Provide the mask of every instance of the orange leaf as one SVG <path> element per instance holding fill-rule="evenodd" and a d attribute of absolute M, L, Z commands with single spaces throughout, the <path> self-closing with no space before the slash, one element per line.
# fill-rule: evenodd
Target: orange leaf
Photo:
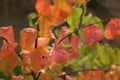
<path fill-rule="evenodd" d="M 51 5 L 52 7 L 51 2 L 51 0 L 37 0 L 35 6 L 36 9 L 38 13 L 43 15 L 46 16 L 50 16 L 51 10 Z"/>
<path fill-rule="evenodd" d="M 104 71 L 94 71 L 94 75 L 93 80 L 104 80 Z"/>
<path fill-rule="evenodd" d="M 65 0 L 54 0 L 54 8 L 52 16 L 52 22 L 53 20 L 52 24 L 55 25 L 57 25 L 63 22 L 65 18 L 66 18 L 71 15 L 72 11 L 72 6 L 69 4 L 70 3 Z"/>
<path fill-rule="evenodd" d="M 29 52 L 25 52 L 22 54 L 22 58 L 23 68 L 23 73 L 29 73 L 30 71 L 30 67 L 31 63 L 30 54 Z"/>
<path fill-rule="evenodd" d="M 92 80 L 94 72 L 90 71 L 88 71 L 85 76 L 85 79 L 83 80 Z"/>
<path fill-rule="evenodd" d="M 41 37 L 49 38 L 50 36 L 50 32 L 49 32 L 53 27 L 53 25 L 52 25 L 50 20 L 49 20 L 44 16 L 41 15 L 39 20 L 39 24 L 40 32 Z"/>
<path fill-rule="evenodd" d="M 11 26 L 7 26 L 9 27 L 0 27 L 0 37 L 2 37 L 6 39 L 7 40 L 9 41 L 7 42 L 15 42 L 14 35 L 13 27 Z"/>
<path fill-rule="evenodd" d="M 3 45 L 1 49 L 0 57 L 3 58 L 5 58 L 7 61 L 8 66 L 12 69 L 14 69 L 18 61 L 16 53 L 14 49 L 14 46 L 11 44 L 7 44 L 7 43 Z"/>
<path fill-rule="evenodd" d="M 41 37 L 39 38 L 38 39 L 38 48 L 39 52 L 43 55 L 45 55 L 49 53 L 49 50 L 45 47 L 47 46 L 49 42 L 49 38 L 45 38 Z"/>
<path fill-rule="evenodd" d="M 38 50 L 36 49 L 34 49 L 31 53 L 31 64 L 34 72 L 37 73 L 40 71 L 43 65 L 42 57 Z"/>
<path fill-rule="evenodd" d="M 22 50 L 26 50 L 30 51 L 30 50 L 34 49 L 35 45 L 35 41 L 37 37 L 37 33 L 36 29 L 30 28 L 24 28 L 24 29 L 20 31 L 20 45 L 22 49 Z"/>
<path fill-rule="evenodd" d="M 91 46 L 95 44 L 101 40 L 102 38 L 102 32 L 100 28 L 97 28 L 99 27 L 95 24 L 88 26 L 83 29 L 83 35 L 85 42 L 86 45 Z"/>
<path fill-rule="evenodd" d="M 38 47 L 42 47 L 40 46 L 44 47 L 47 46 L 49 42 L 49 38 L 40 37 L 39 39 L 38 37 Z"/>
<path fill-rule="evenodd" d="M 120 34 L 120 18 L 115 18 L 111 19 L 107 25 L 105 27 L 105 31 L 104 35 L 106 39 L 111 40 L 115 40 L 119 38 Z"/>

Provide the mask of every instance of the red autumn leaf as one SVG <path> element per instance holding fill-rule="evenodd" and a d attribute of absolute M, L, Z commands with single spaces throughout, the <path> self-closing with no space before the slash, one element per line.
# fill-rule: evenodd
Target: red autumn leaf
<path fill-rule="evenodd" d="M 58 63 L 63 63 L 67 61 L 69 57 L 69 55 L 67 54 L 69 54 L 67 49 L 61 46 L 60 46 L 56 48 L 55 48 L 52 53 L 55 61 Z"/>
<path fill-rule="evenodd" d="M 85 44 L 89 46 L 91 46 L 95 44 L 101 40 L 102 38 L 102 32 L 100 28 L 97 28 L 99 27 L 95 24 L 88 26 L 87 27 L 83 29 L 83 37 L 85 41 Z"/>
<path fill-rule="evenodd" d="M 66 36 L 69 31 L 67 26 L 63 26 L 60 32 L 60 35 L 58 40 L 60 40 L 58 41 L 62 40 L 61 44 L 67 44 L 71 42 L 67 39 L 69 38 L 65 38 L 63 41 L 62 39 Z"/>
<path fill-rule="evenodd" d="M 55 43 L 53 47 L 50 52 L 50 56 L 51 55 L 46 61 L 45 66 L 47 68 L 55 64 L 56 63 L 65 63 L 69 58 L 69 53 L 67 49 L 67 48 L 64 47 L 58 44 L 58 41 L 52 32 L 51 31 L 51 35 L 53 39 L 54 37 Z"/>
<path fill-rule="evenodd" d="M 64 47 L 60 46 L 56 47 L 54 47 L 51 51 L 51 56 L 47 59 L 45 64 L 45 68 L 47 68 L 54 65 L 54 64 L 59 63 L 66 63 L 67 60 L 69 60 L 69 54 L 68 50 Z"/>
<path fill-rule="evenodd" d="M 34 49 L 35 45 L 35 41 L 37 37 L 37 33 L 36 29 L 30 28 L 24 28 L 24 29 L 20 31 L 20 45 L 22 49 L 22 50 L 26 50 L 30 51 L 30 50 Z"/>
<path fill-rule="evenodd" d="M 51 23 L 51 21 L 44 16 L 41 15 L 39 20 L 39 24 L 40 32 L 41 37 L 49 38 L 50 36 L 50 30 L 54 27 Z"/>
<path fill-rule="evenodd" d="M 105 27 L 105 31 L 104 35 L 106 39 L 111 40 L 115 40 L 119 38 L 120 34 L 120 18 L 115 18 L 111 19 L 107 25 Z"/>
<path fill-rule="evenodd" d="M 12 69 L 14 69 L 18 61 L 16 53 L 13 45 L 11 44 L 4 43 L 1 49 L 0 57 L 5 59 L 7 62 L 8 66 Z"/>
<path fill-rule="evenodd" d="M 34 49 L 31 53 L 31 64 L 34 72 L 37 73 L 40 71 L 43 65 L 42 57 L 38 50 L 36 49 Z"/>
<path fill-rule="evenodd" d="M 11 26 L 7 26 L 9 27 L 0 27 L 0 37 L 1 37 L 5 38 L 8 42 L 13 44 L 15 48 L 17 44 L 15 43 L 14 34 L 13 27 Z"/>
<path fill-rule="evenodd" d="M 78 45 L 79 39 L 77 35 L 73 35 L 71 41 L 72 48 L 73 50 L 72 49 L 71 59 L 78 57 L 79 55 Z"/>
<path fill-rule="evenodd" d="M 43 15 L 46 16 L 50 16 L 51 10 L 51 5 L 52 7 L 51 2 L 51 0 L 37 0 L 35 6 L 36 9 L 38 13 Z"/>

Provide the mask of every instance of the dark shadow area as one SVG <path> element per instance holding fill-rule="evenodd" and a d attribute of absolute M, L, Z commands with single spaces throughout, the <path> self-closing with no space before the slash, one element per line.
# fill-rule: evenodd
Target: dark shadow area
<path fill-rule="evenodd" d="M 0 0 L 0 24 L 1 28 L 3 26 L 7 26 L 11 25 L 13 26 L 15 30 L 13 31 L 15 31 L 16 39 L 17 43 L 19 40 L 18 41 L 19 36 L 19 32 L 22 28 L 26 27 L 30 27 L 28 26 L 28 22 L 27 15 L 32 12 L 35 12 L 34 3 L 35 5 L 35 0 L 28 0 L 30 1 L 26 0 Z"/>

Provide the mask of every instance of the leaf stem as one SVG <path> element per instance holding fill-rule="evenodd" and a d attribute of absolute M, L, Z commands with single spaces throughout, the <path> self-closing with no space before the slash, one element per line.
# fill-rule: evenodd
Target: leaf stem
<path fill-rule="evenodd" d="M 38 44 L 38 38 L 39 30 L 39 26 L 36 27 L 37 33 L 37 37 L 35 43 L 35 48 L 37 48 Z"/>
<path fill-rule="evenodd" d="M 36 72 L 35 74 L 32 70 L 31 72 L 32 77 L 33 75 L 34 80 L 38 80 L 38 78 L 36 76 Z"/>

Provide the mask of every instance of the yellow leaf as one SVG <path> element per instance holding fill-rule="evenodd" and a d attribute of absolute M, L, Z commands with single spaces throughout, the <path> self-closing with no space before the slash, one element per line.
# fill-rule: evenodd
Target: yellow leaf
<path fill-rule="evenodd" d="M 39 23 L 40 35 L 42 37 L 49 38 L 50 36 L 50 32 L 49 31 L 55 26 L 52 25 L 50 20 L 44 16 L 41 15 L 39 19 Z"/>

